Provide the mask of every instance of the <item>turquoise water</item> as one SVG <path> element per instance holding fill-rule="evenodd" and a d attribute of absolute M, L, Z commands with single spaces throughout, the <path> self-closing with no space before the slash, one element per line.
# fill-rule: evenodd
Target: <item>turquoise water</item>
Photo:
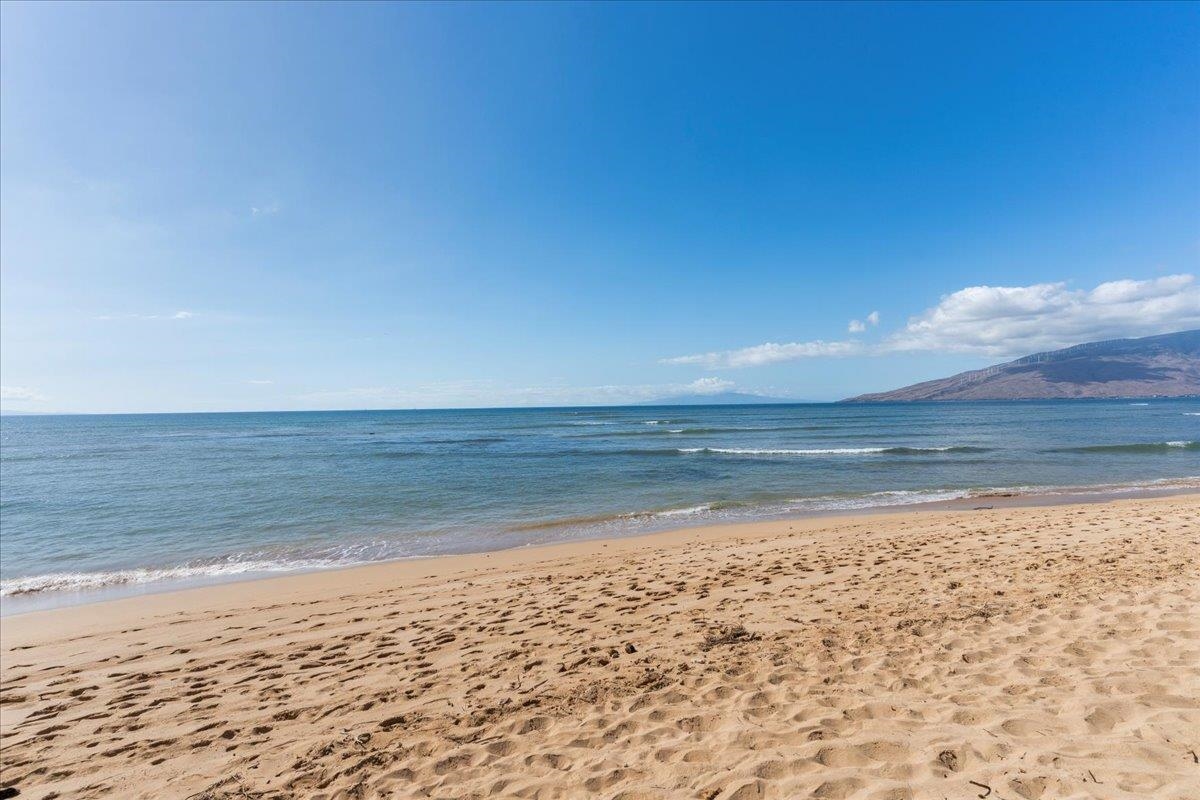
<path fill-rule="evenodd" d="M 1200 472 L 1200 401 L 1072 401 L 1036 403 L 739 406 L 15 417 L 0 420 L 0 585 L 5 596 L 56 596 L 108 587 L 137 591 L 195 581 L 629 533 L 686 525 L 958 498 L 995 490 L 1051 492 L 1067 487 L 1101 487 L 1117 491 L 1141 486 L 1192 485 Z"/>

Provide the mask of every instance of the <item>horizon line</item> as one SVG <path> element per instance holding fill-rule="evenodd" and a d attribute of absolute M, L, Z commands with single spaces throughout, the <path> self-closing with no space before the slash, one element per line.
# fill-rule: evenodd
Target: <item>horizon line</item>
<path fill-rule="evenodd" d="M 479 411 L 536 411 L 574 409 L 676 408 L 720 407 L 727 408 L 768 406 L 821 405 L 848 405 L 871 406 L 894 405 L 950 405 L 1012 403 L 1124 402 L 1131 400 L 1183 401 L 1200 400 L 1200 394 L 1175 396 L 1153 395 L 1133 395 L 1114 397 L 1018 398 L 920 400 L 857 400 L 853 398 L 825 401 L 803 400 L 782 400 L 757 403 L 667 403 L 645 402 L 626 404 L 591 404 L 524 406 L 489 406 L 299 409 L 159 411 L 38 411 L 0 410 L 0 417 L 122 416 L 236 414 L 375 413 Z"/>

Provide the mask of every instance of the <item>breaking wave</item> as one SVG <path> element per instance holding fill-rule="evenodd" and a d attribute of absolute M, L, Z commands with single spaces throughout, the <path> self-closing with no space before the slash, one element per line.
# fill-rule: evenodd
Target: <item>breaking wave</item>
<path fill-rule="evenodd" d="M 938 453 L 977 453 L 988 452 L 990 448 L 970 446 L 946 446 L 942 447 L 870 447 L 846 448 L 777 449 L 699 447 L 695 448 L 677 448 L 677 452 L 688 454 L 700 453 L 730 455 L 767 456 L 808 456 L 876 454 L 891 455 L 916 455 Z"/>
<path fill-rule="evenodd" d="M 0 580 L 0 597 L 11 597 L 53 591 L 75 592 L 167 582 L 209 581 L 240 576 L 316 570 L 353 566 L 406 556 L 398 548 L 399 542 L 378 540 L 312 551 L 272 554 L 264 552 L 245 553 L 217 559 L 195 560 L 180 565 L 163 567 L 143 567 L 106 571 L 53 573 Z"/>
<path fill-rule="evenodd" d="M 1200 450 L 1200 441 L 1168 441 L 1166 442 L 1123 444 L 1095 445 L 1055 449 L 1050 452 L 1087 453 L 1140 454 L 1168 453 Z"/>

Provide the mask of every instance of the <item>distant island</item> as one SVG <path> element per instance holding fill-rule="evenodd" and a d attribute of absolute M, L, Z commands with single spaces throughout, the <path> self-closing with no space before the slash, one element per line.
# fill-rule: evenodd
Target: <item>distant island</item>
<path fill-rule="evenodd" d="M 685 394 L 645 401 L 635 404 L 642 406 L 708 405 L 739 405 L 762 404 L 788 404 L 801 402 L 793 399 L 773 397 L 741 392 L 721 392 L 706 394 Z"/>
<path fill-rule="evenodd" d="M 1148 337 L 1092 342 L 1058 350 L 1030 355 L 1010 362 L 884 392 L 859 395 L 841 402 L 1011 400 L 1090 398 L 1132 398 L 1200 396 L 1200 329 Z"/>

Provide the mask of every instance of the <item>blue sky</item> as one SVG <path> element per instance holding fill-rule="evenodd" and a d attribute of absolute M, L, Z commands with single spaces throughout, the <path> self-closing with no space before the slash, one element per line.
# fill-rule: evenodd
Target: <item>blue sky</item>
<path fill-rule="evenodd" d="M 1200 155 L 1200 4 L 960 4 L 59 5 L 6 2 L 0 15 L 0 364 L 5 410 L 132 411 L 450 406 L 625 402 L 689 391 L 742 390 L 819 401 L 879 390 L 1077 341 L 1200 326 Z"/>

